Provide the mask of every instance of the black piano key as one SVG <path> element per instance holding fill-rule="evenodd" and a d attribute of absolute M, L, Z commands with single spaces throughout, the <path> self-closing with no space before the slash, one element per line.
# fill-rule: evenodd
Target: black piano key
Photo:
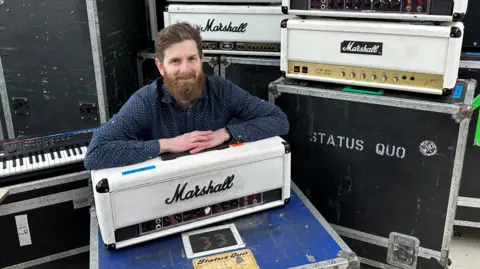
<path fill-rule="evenodd" d="M 41 150 L 40 155 L 42 162 L 46 162 L 46 160 L 44 154 L 45 154 L 43 150 L 42 152 Z"/>
<path fill-rule="evenodd" d="M 73 155 L 77 155 L 77 153 L 75 147 L 76 146 L 71 146 L 71 150 L 73 154 Z"/>
<path fill-rule="evenodd" d="M 83 154 L 82 150 L 81 149 L 80 145 L 76 145 L 77 149 L 79 152 L 79 154 Z"/>
<path fill-rule="evenodd" d="M 72 156 L 71 155 L 69 149 L 69 147 L 68 146 L 64 147 L 66 148 L 66 152 L 68 157 Z"/>
<path fill-rule="evenodd" d="M 16 167 L 16 157 L 12 157 L 12 167 Z"/>
<path fill-rule="evenodd" d="M 54 153 L 52 149 L 50 149 L 50 156 L 53 161 L 55 158 L 55 157 Z"/>
<path fill-rule="evenodd" d="M 20 155 L 19 158 L 20 166 L 23 166 L 24 165 L 23 158 L 24 158 L 23 155 Z"/>
<path fill-rule="evenodd" d="M 32 153 L 29 153 L 29 163 L 32 164 L 33 164 Z"/>
<path fill-rule="evenodd" d="M 57 148 L 56 150 L 57 156 L 60 160 L 62 157 L 61 152 L 60 154 L 60 149 Z"/>
<path fill-rule="evenodd" d="M 40 162 L 38 154 L 40 153 L 36 152 L 34 154 L 36 164 L 37 163 L 39 163 Z"/>

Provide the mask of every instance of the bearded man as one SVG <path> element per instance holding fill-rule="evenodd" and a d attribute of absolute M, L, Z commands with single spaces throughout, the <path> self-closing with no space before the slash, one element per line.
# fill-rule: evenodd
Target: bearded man
<path fill-rule="evenodd" d="M 84 163 L 86 170 L 92 170 L 123 166 L 139 163 L 156 157 L 167 152 L 189 152 L 194 154 L 206 149 L 215 147 L 226 142 L 248 142 L 286 134 L 289 130 L 289 124 L 286 116 L 277 106 L 253 96 L 224 78 L 204 74 L 202 68 L 204 59 L 201 44 L 201 37 L 199 28 L 183 22 L 168 26 L 158 33 L 155 43 L 156 57 L 155 62 L 161 77 L 134 93 L 118 112 L 104 125 L 94 133 L 85 157 Z M 231 119 L 240 119 L 240 123 L 232 124 Z"/>

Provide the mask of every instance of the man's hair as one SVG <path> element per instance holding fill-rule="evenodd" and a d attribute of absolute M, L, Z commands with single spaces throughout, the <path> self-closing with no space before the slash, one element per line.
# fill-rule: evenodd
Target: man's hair
<path fill-rule="evenodd" d="M 173 24 L 166 27 L 159 32 L 158 33 L 155 42 L 155 50 L 156 56 L 162 63 L 164 59 L 164 53 L 167 48 L 172 45 L 178 43 L 182 42 L 186 40 L 192 40 L 196 43 L 199 57 L 202 57 L 203 53 L 202 46 L 201 48 L 202 43 L 200 27 L 196 25 L 191 25 L 187 22 L 180 22 Z"/>

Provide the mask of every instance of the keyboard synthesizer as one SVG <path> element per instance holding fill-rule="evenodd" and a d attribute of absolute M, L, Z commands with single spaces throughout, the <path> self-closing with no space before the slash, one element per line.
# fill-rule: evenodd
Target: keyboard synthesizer
<path fill-rule="evenodd" d="M 32 180 L 37 176 L 45 177 L 50 176 L 54 176 L 59 173 L 74 172 L 84 170 L 83 161 L 92 135 L 96 128 L 92 128 L 68 132 L 41 136 L 31 136 L 5 140 L 1 142 L 0 167 L 0 186 L 12 181 L 16 183 L 21 179 L 27 179 Z"/>

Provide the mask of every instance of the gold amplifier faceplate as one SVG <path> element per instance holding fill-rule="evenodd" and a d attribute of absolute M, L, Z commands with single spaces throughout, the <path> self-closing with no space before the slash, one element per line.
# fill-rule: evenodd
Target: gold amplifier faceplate
<path fill-rule="evenodd" d="M 443 90 L 444 79 L 442 75 L 399 71 L 370 68 L 356 67 L 313 63 L 305 62 L 289 61 L 288 66 L 288 73 L 291 74 L 338 79 L 354 81 L 380 83 L 394 85 L 414 87 L 434 89 Z"/>

